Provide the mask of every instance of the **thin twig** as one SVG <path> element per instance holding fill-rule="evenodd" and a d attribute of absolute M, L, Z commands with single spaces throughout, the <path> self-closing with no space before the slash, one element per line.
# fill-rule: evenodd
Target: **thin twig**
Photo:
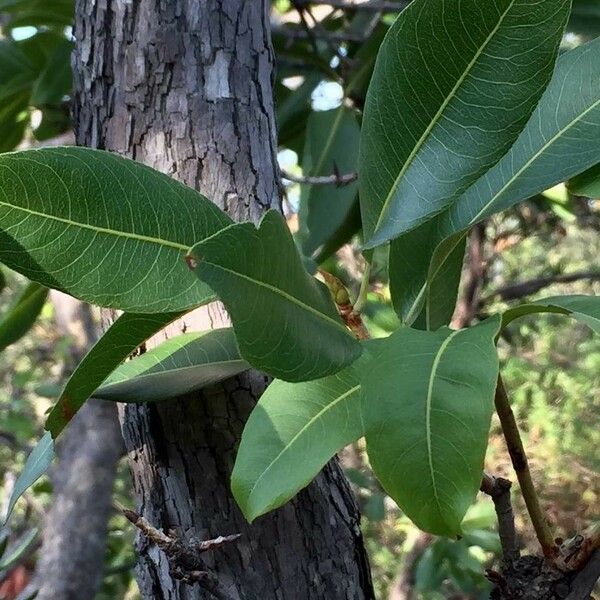
<path fill-rule="evenodd" d="M 519 282 L 497 289 L 483 299 L 480 304 L 484 304 L 497 297 L 503 300 L 512 300 L 521 298 L 535 293 L 546 287 L 556 283 L 570 283 L 582 280 L 596 281 L 600 280 L 600 271 L 582 271 L 569 274 L 561 274 Z"/>
<path fill-rule="evenodd" d="M 281 176 L 285 179 L 296 183 L 308 185 L 334 185 L 337 187 L 343 187 L 357 180 L 358 175 L 355 171 L 354 173 L 342 174 L 335 173 L 331 175 L 321 176 L 301 176 L 295 175 L 285 170 L 281 170 Z"/>
<path fill-rule="evenodd" d="M 306 18 L 305 13 L 304 6 L 300 0 L 292 0 L 292 4 L 299 16 L 305 33 L 311 44 L 313 51 L 315 55 L 319 55 L 319 50 L 317 40 L 315 34 L 314 28 L 311 28 Z"/>
<path fill-rule="evenodd" d="M 506 563 L 511 563 L 519 559 L 520 555 L 513 511 L 512 507 L 510 491 L 512 485 L 510 481 L 484 473 L 480 489 L 481 491 L 490 496 L 493 502 L 498 521 L 498 530 L 502 548 L 503 558 Z"/>
<path fill-rule="evenodd" d="M 395 2 L 387 0 L 372 0 L 368 2 L 355 2 L 352 0 L 313 0 L 307 3 L 316 6 L 321 6 L 323 5 L 342 10 L 349 11 L 382 12 L 400 12 L 408 6 L 409 2 Z"/>
<path fill-rule="evenodd" d="M 559 552 L 540 505 L 538 497 L 534 487 L 525 451 L 515 418 L 509 401 L 502 377 L 499 375 L 495 397 L 495 404 L 511 460 L 517 476 L 526 506 L 544 555 L 548 558 L 555 558 Z"/>
<path fill-rule="evenodd" d="M 309 27 L 309 31 L 297 29 L 285 26 L 274 26 L 271 33 L 279 34 L 292 40 L 308 40 L 326 39 L 337 42 L 351 42 L 362 43 L 366 39 L 364 34 L 357 34 L 335 31 L 329 31 L 324 29 L 317 31 Z"/>
<path fill-rule="evenodd" d="M 305 13 L 310 17 L 313 23 L 311 30 L 320 34 L 321 39 L 323 39 L 328 46 L 330 51 L 339 59 L 340 63 L 343 63 L 347 62 L 347 57 L 340 51 L 339 46 L 336 45 L 330 36 L 322 34 L 327 32 L 327 31 L 316 18 L 307 4 L 303 4 L 301 0 L 292 0 L 293 4 L 299 13 L 302 20 L 302 14 Z"/>
<path fill-rule="evenodd" d="M 169 564 L 171 576 L 189 585 L 197 583 L 219 600 L 236 600 L 214 574 L 207 570 L 199 555 L 203 552 L 216 548 L 226 543 L 239 539 L 240 535 L 220 536 L 212 540 L 190 543 L 185 543 L 171 531 L 167 534 L 153 526 L 147 519 L 135 512 L 115 502 L 115 507 L 152 543 L 164 552 Z"/>

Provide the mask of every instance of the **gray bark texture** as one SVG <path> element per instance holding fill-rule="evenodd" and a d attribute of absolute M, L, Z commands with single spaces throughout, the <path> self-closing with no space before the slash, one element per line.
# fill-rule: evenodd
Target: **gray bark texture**
<path fill-rule="evenodd" d="M 34 585 L 38 590 L 37 600 L 92 600 L 101 585 L 106 548 L 107 521 L 111 507 L 112 491 L 117 462 L 124 452 L 116 406 L 112 403 L 92 399 L 79 411 L 70 426 L 61 437 L 57 447 L 58 463 L 53 469 L 51 477 L 54 488 L 53 503 L 45 518 L 42 546 L 37 564 Z M 95 340 L 96 334 L 89 307 L 66 295 L 53 291 L 51 297 L 54 304 L 58 331 L 65 335 L 71 335 L 74 342 L 71 348 L 72 359 L 67 371 L 77 364 Z"/>
<path fill-rule="evenodd" d="M 280 207 L 272 87 L 274 57 L 270 41 L 269 0 L 77 0 L 74 66 L 76 98 L 75 121 L 77 143 L 107 149 L 135 158 L 201 191 L 236 219 L 257 221 L 267 208 Z M 285 507 L 248 525 L 230 495 L 229 481 L 238 442 L 247 417 L 268 382 L 262 374 L 250 372 L 203 393 L 157 405 L 121 407 L 121 421 L 141 514 L 155 527 L 175 530 L 182 538 L 199 540 L 241 532 L 241 540 L 204 554 L 207 568 L 218 577 L 230 597 L 240 600 L 354 600 L 373 597 L 367 558 L 363 547 L 357 505 L 336 460 L 331 462 L 309 487 Z M 202 587 L 173 580 L 165 555 L 143 539 L 139 539 L 138 583 L 144 599 L 188 600 L 212 597 Z M 222 309 L 217 304 L 175 329 L 220 326 L 227 320 Z"/>

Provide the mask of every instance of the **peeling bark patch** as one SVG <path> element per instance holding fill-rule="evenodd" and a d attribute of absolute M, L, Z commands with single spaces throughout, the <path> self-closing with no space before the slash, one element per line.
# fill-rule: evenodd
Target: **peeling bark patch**
<path fill-rule="evenodd" d="M 218 50 L 215 54 L 215 59 L 212 65 L 207 66 L 205 78 L 205 93 L 207 100 L 212 101 L 219 101 L 217 100 L 232 98 L 232 94 L 230 89 L 229 82 L 231 55 L 223 50 Z"/>

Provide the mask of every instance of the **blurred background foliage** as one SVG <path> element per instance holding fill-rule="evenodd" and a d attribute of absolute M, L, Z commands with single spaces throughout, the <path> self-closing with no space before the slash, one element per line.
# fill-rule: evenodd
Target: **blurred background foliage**
<path fill-rule="evenodd" d="M 359 257 L 360 229 L 355 172 L 361 111 L 377 50 L 390 23 L 407 2 L 374 0 L 353 7 L 350 0 L 314 2 L 275 0 L 272 9 L 273 42 L 278 62 L 275 89 L 282 173 L 285 186 L 284 210 L 307 261 L 337 275 L 356 295 L 366 267 Z M 522 319 L 511 326 L 499 344 L 506 383 L 529 451 L 532 468 L 545 508 L 559 535 L 569 536 L 600 517 L 600 484 L 598 480 L 600 435 L 600 339 L 569 319 L 553 316 Z M 460 326 L 513 303 L 556 294 L 600 294 L 600 199 L 575 196 L 563 184 L 476 228 L 471 237 L 454 325 Z M 484 570 L 498 566 L 499 548 L 493 506 L 487 497 L 479 498 L 464 520 L 465 537 L 455 542 L 419 532 L 381 490 L 370 471 L 362 445 L 358 443 L 340 453 L 364 514 L 363 529 L 372 565 L 377 597 L 393 600 L 479 599 L 488 597 L 490 587 Z M 72 0 L 0 0 L 0 152 L 44 144 L 71 143 L 70 118 Z M 0 473 L 2 513 L 25 458 L 41 435 L 43 419 L 72 366 L 73 339 L 56 326 L 55 306 L 43 290 L 33 288 L 21 277 L 3 268 L 0 278 Z M 15 599 L 31 579 L 39 552 L 43 517 L 53 499 L 51 479 L 42 479 L 26 494 L 9 526 L 0 531 L 0 599 Z M 103 581 L 97 599 L 135 599 L 133 528 L 116 510 L 110 519 Z M 364 319 L 373 336 L 387 335 L 400 324 L 392 308 L 385 273 L 386 252 L 376 251 Z M 600 34 L 600 1 L 575 0 L 573 15 L 563 45 L 570 48 Z M 493 423 L 486 467 L 491 472 L 511 479 L 510 464 L 497 422 Z M 134 503 L 126 460 L 121 459 L 114 491 L 115 499 L 128 506 Z M 535 540 L 518 494 L 514 495 L 523 548 L 536 551 Z M 313 177 L 329 178 L 330 185 L 315 184 Z"/>

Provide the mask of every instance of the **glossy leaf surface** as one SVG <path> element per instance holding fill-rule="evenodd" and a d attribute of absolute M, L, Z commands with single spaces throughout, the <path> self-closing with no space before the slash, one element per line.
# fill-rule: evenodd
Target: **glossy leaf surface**
<path fill-rule="evenodd" d="M 48 293 L 48 289 L 35 283 L 30 283 L 15 304 L 0 321 L 0 352 L 8 346 L 16 342 L 28 332 L 34 324 L 42 310 L 47 299 Z"/>
<path fill-rule="evenodd" d="M 29 455 L 27 459 L 22 472 L 15 483 L 9 502 L 6 516 L 6 520 L 8 520 L 12 512 L 17 501 L 27 489 L 33 485 L 41 476 L 45 474 L 50 467 L 55 455 L 54 448 L 54 442 L 50 432 L 46 432 Z"/>
<path fill-rule="evenodd" d="M 220 210 L 197 192 L 150 168 L 119 156 L 100 151 L 81 148 L 48 148 L 0 155 L 0 261 L 34 281 L 61 290 L 90 303 L 135 312 L 170 312 L 192 307 L 214 298 L 213 292 L 189 272 L 183 257 L 190 246 L 230 224 L 231 220 Z"/>
<path fill-rule="evenodd" d="M 526 0 L 498 0 L 490 3 L 477 0 L 415 0 L 398 17 L 381 46 L 367 96 L 362 128 L 359 166 L 361 208 L 367 249 L 371 248 L 414 228 L 448 207 L 457 196 L 500 159 L 521 132 L 551 76 L 558 48 L 570 9 L 570 0 L 547 0 L 543 3 Z"/>
<path fill-rule="evenodd" d="M 532 303 L 520 305 L 512 308 L 506 311 L 503 316 L 502 325 L 506 326 L 516 319 L 529 314 L 540 313 L 557 313 L 571 316 L 589 327 L 596 333 L 600 334 L 600 297 L 596 296 L 578 295 L 573 295 L 569 296 L 559 296 L 551 297 L 539 300 Z"/>
<path fill-rule="evenodd" d="M 344 325 L 338 315 L 330 294 L 326 287 L 307 273 L 303 265 L 284 218 L 277 211 L 268 211 L 257 228 L 251 223 L 235 224 L 193 247 L 190 253 L 190 260 L 198 277 L 212 287 L 226 306 L 231 317 L 242 357 L 256 368 L 287 381 L 302 381 L 320 378 L 337 372 L 357 359 L 361 352 L 361 346 Z"/>
<path fill-rule="evenodd" d="M 343 105 L 336 109 L 312 113 L 308 120 L 302 165 L 305 175 L 316 176 L 331 176 L 336 173 L 347 174 L 356 172 L 357 164 L 360 129 L 353 111 Z M 307 256 L 311 256 L 321 247 L 337 235 L 347 221 L 358 201 L 357 197 L 358 183 L 354 182 L 344 186 L 328 185 L 303 185 L 301 193 L 299 237 L 303 251 Z"/>
<path fill-rule="evenodd" d="M 380 341 L 368 342 L 364 354 L 356 363 L 334 375 L 314 381 L 298 383 L 290 383 L 279 380 L 273 382 L 259 400 L 245 427 L 232 476 L 232 491 L 237 502 L 249 521 L 285 503 L 310 482 L 337 451 L 363 435 L 360 401 L 360 372 L 370 348 Z"/>
<path fill-rule="evenodd" d="M 85 402 L 111 373 L 141 344 L 177 318 L 181 317 L 184 313 L 146 314 L 125 313 L 118 318 L 91 349 L 76 368 L 67 382 L 56 404 L 49 414 L 45 427 L 55 439 Z"/>
<path fill-rule="evenodd" d="M 567 180 L 600 162 L 600 146 L 597 142 L 600 132 L 600 38 L 562 55 L 558 61 L 555 73 L 537 108 L 513 147 L 502 160 L 464 193 L 451 208 L 409 234 L 414 242 L 397 240 L 392 242 L 392 255 L 404 256 L 403 262 L 412 258 L 414 267 L 410 272 L 410 280 L 395 271 L 403 268 L 403 263 L 390 262 L 390 278 L 401 282 L 398 287 L 405 299 L 393 300 L 396 307 L 400 306 L 404 316 L 420 310 L 426 294 L 426 281 L 434 279 L 448 256 L 463 237 L 467 228 L 495 213 L 504 210 L 562 181 Z"/>
<path fill-rule="evenodd" d="M 460 524 L 479 488 L 493 406 L 493 399 L 498 369 L 498 360 L 494 340 L 501 324 L 498 316 L 468 329 L 457 331 L 443 328 L 435 332 L 425 332 L 403 327 L 387 338 L 375 353 L 362 378 L 362 391 L 368 455 L 375 473 L 387 492 L 414 523 L 422 529 L 438 535 L 455 536 L 460 534 Z"/>
<path fill-rule="evenodd" d="M 94 397 L 122 402 L 148 402 L 166 399 L 182 395 L 232 377 L 249 368 L 249 365 L 240 357 L 232 328 L 200 333 L 184 333 L 164 342 L 152 350 L 124 363 L 114 371 L 94 393 Z"/>

